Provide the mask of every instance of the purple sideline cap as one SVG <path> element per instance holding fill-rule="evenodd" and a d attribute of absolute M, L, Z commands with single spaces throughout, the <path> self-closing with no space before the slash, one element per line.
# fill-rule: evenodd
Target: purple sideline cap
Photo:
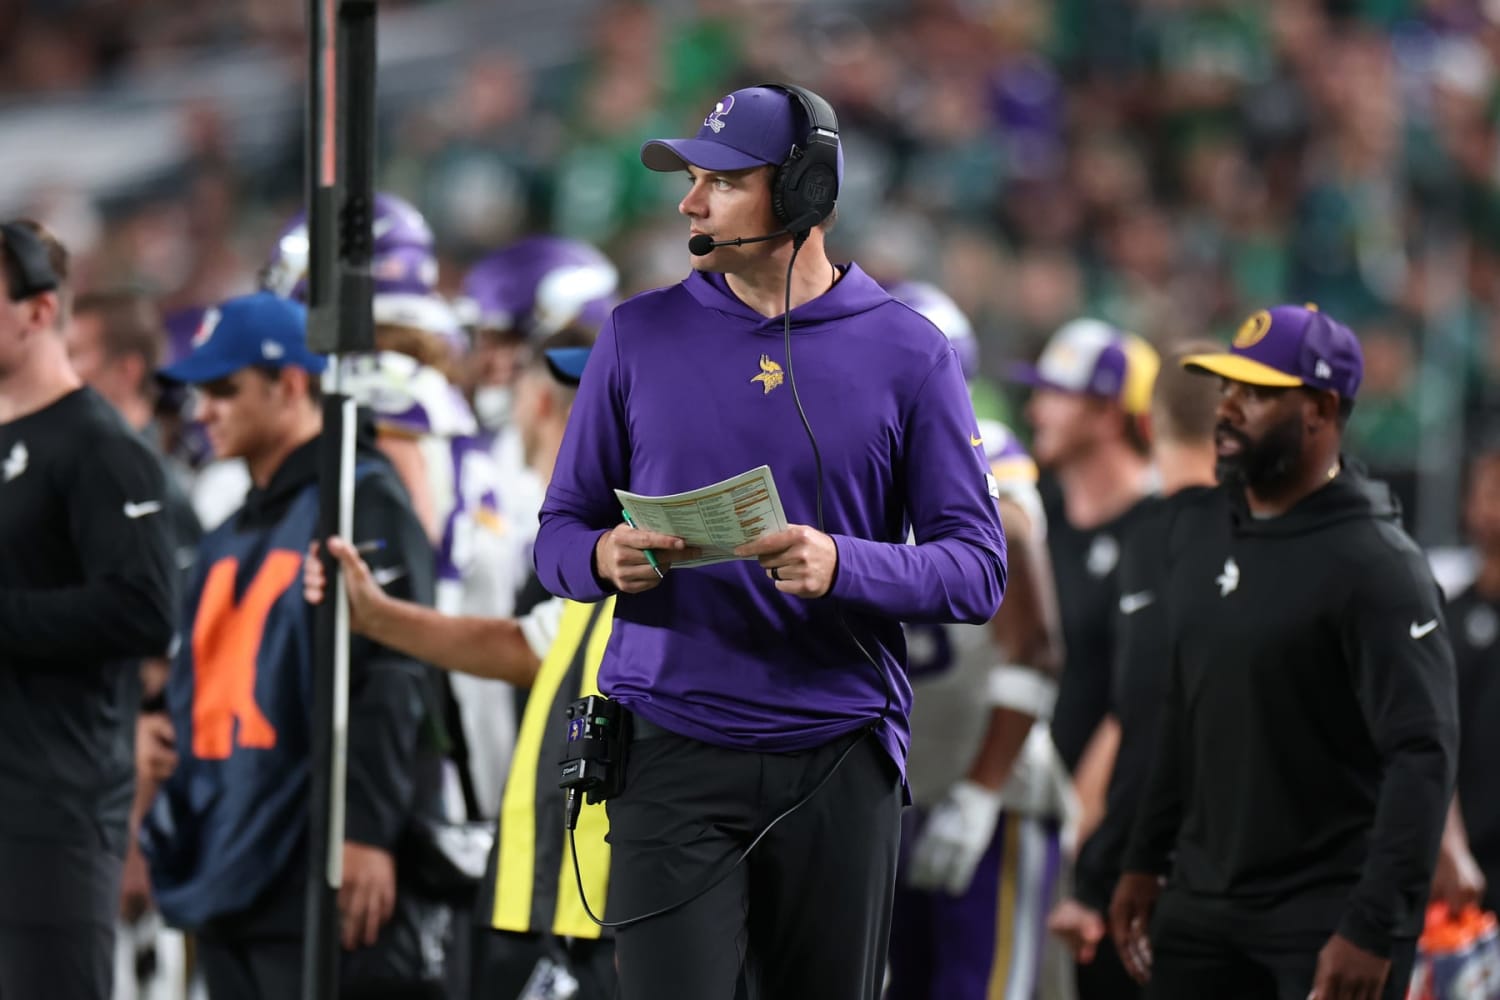
<path fill-rule="evenodd" d="M 1101 320 L 1084 318 L 1071 321 L 1057 330 L 1049 340 L 1035 365 L 1018 364 L 1011 367 L 1011 380 L 1030 386 L 1117 401 L 1128 414 L 1141 415 L 1149 411 L 1152 391 L 1160 363 L 1158 353 L 1140 337 L 1121 331 Z"/>
<path fill-rule="evenodd" d="M 654 139 L 643 144 L 640 155 L 643 164 L 655 172 L 678 172 L 690 165 L 711 171 L 733 171 L 784 163 L 793 146 L 805 140 L 808 124 L 802 118 L 800 106 L 791 94 L 774 88 L 759 86 L 739 90 L 722 97 L 708 113 L 695 137 L 686 139 Z M 840 143 L 836 171 L 841 182 L 843 175 L 843 149 Z"/>
<path fill-rule="evenodd" d="M 1187 356 L 1180 361 L 1187 370 L 1217 375 L 1235 382 L 1266 387 L 1305 387 L 1336 392 L 1343 399 L 1355 399 L 1363 374 L 1362 350 L 1355 334 L 1347 327 L 1320 312 L 1314 304 L 1305 306 L 1283 305 L 1255 313 L 1241 325 L 1228 352 Z"/>

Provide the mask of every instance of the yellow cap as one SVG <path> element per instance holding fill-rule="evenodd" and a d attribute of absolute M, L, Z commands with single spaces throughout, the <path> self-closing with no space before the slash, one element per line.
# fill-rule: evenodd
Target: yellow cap
<path fill-rule="evenodd" d="M 1120 398 L 1122 409 L 1133 415 L 1142 415 L 1149 412 L 1156 378 L 1160 368 L 1160 358 L 1156 350 L 1144 338 L 1129 332 L 1123 334 L 1123 350 L 1126 360 L 1126 372 Z"/>

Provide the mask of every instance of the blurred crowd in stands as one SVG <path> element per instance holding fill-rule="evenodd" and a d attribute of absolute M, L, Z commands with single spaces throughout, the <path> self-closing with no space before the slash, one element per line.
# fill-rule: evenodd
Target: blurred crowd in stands
<path fill-rule="evenodd" d="M 1457 482 L 1454 459 L 1487 435 L 1500 403 L 1500 3 L 1495 0 L 817 0 L 604 0 L 555 7 L 576 34 L 575 59 L 536 61 L 496 15 L 494 37 L 459 59 L 422 96 L 381 102 L 379 186 L 410 198 L 434 225 L 450 289 L 473 259 L 530 231 L 575 236 L 602 246 L 621 267 L 625 293 L 675 280 L 685 272 L 686 223 L 669 221 L 683 184 L 638 168 L 641 139 L 693 129 L 701 109 L 726 90 L 765 79 L 791 79 L 820 91 L 840 112 L 848 169 L 832 251 L 884 279 L 904 276 L 938 282 L 975 320 L 993 390 L 977 403 L 997 417 L 1015 414 L 1003 374 L 1067 319 L 1094 314 L 1159 343 L 1190 334 L 1227 336 L 1247 313 L 1269 301 L 1314 301 L 1362 335 L 1368 374 L 1349 434 L 1351 447 L 1418 508 L 1423 475 Z M 171 308 L 217 301 L 250 288 L 277 229 L 301 202 L 301 132 L 289 126 L 276 164 L 246 170 L 236 159 L 227 122 L 214 105 L 183 94 L 181 126 L 190 155 L 167 175 L 120 193 L 39 187 L 25 206 L 77 250 L 80 287 L 144 286 Z M 290 86 L 302 79 L 303 0 L 3 0 L 0 4 L 0 88 L 7 107 L 103 92 L 157 65 L 253 43 L 274 51 Z M 381 1 L 380 10 L 458 17 L 494 0 Z M 1416 525 L 1424 543 L 1451 542 L 1447 497 L 1443 516 Z M 548 17 L 541 5 L 514 0 L 518 18 Z"/>

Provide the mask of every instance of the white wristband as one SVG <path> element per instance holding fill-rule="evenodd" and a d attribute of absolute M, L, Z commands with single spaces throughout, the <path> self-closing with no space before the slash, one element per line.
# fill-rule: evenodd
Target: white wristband
<path fill-rule="evenodd" d="M 1043 721 L 1050 721 L 1057 694 L 1057 683 L 1034 668 L 1019 665 L 999 664 L 990 669 L 987 688 L 988 701 L 991 706 L 1008 708 Z"/>

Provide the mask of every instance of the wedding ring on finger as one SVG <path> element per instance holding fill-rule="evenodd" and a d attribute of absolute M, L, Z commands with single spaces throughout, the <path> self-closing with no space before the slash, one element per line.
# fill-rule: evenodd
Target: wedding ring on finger
<path fill-rule="evenodd" d="M 774 581 L 780 582 L 781 578 L 779 574 L 779 570 L 776 566 L 769 569 L 769 576 Z"/>

